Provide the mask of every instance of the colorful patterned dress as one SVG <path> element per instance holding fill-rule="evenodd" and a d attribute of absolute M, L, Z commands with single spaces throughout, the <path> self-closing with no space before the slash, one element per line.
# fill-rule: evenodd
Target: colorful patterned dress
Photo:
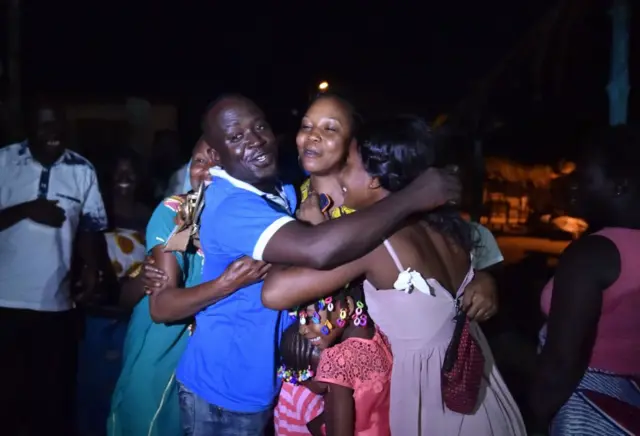
<path fill-rule="evenodd" d="M 135 307 L 131 316 L 124 346 L 123 368 L 112 398 L 111 412 L 108 422 L 108 436 L 179 436 L 183 434 L 180 419 L 175 370 L 185 348 L 188 337 L 187 324 L 158 324 L 153 322 L 150 315 L 148 297 L 144 297 Z M 164 244 L 175 226 L 174 220 L 179 208 L 186 198 L 182 196 L 173 196 L 164 200 L 155 210 L 147 226 L 146 239 L 147 254 L 156 246 Z M 191 245 L 185 253 L 174 253 L 182 274 L 180 286 L 185 287 L 200 285 L 204 258 L 201 251 Z"/>

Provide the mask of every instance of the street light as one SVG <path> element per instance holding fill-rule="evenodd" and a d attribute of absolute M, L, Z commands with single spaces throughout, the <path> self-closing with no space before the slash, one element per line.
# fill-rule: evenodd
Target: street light
<path fill-rule="evenodd" d="M 327 91 L 329 87 L 329 83 L 325 81 L 323 81 L 318 85 L 318 89 L 322 92 L 326 92 Z"/>

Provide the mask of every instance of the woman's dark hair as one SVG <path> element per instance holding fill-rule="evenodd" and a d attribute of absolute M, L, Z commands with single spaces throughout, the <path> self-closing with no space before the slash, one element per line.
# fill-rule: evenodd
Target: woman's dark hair
<path fill-rule="evenodd" d="M 319 350 L 304 336 L 299 333 L 299 324 L 296 322 L 285 330 L 282 336 L 280 346 L 280 350 L 282 362 L 287 368 L 296 371 L 303 371 L 313 366 L 314 354 L 319 354 Z"/>
<path fill-rule="evenodd" d="M 333 99 L 337 101 L 341 104 L 347 109 L 349 116 L 351 125 L 351 129 L 352 137 L 357 138 L 362 127 L 364 123 L 363 118 L 356 110 L 355 106 L 351 102 L 351 101 L 340 94 L 332 92 L 317 93 L 312 100 L 309 106 L 310 106 L 317 101 L 323 99 Z"/>
<path fill-rule="evenodd" d="M 368 174 L 377 178 L 384 189 L 393 192 L 403 189 L 428 168 L 440 165 L 438 151 L 438 141 L 425 121 L 418 117 L 409 115 L 403 115 L 384 119 L 368 124 L 361 132 L 358 147 L 364 167 Z M 452 239 L 464 249 L 470 251 L 476 245 L 472 226 L 461 217 L 459 209 L 449 206 L 444 206 L 425 214 L 423 219 L 435 230 Z"/>

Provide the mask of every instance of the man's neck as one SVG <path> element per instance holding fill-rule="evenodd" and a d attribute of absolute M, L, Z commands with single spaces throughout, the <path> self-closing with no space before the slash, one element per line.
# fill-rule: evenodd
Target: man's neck
<path fill-rule="evenodd" d="M 255 187 L 257 189 L 265 193 L 276 195 L 278 195 L 279 194 L 277 181 L 273 180 L 269 181 L 263 181 L 256 183 L 251 183 L 251 185 Z"/>
<path fill-rule="evenodd" d="M 53 153 L 49 152 L 42 148 L 30 143 L 29 148 L 31 154 L 34 159 L 39 162 L 42 166 L 47 167 L 52 165 L 61 157 L 65 150 L 64 148 L 61 148 L 59 152 Z"/>

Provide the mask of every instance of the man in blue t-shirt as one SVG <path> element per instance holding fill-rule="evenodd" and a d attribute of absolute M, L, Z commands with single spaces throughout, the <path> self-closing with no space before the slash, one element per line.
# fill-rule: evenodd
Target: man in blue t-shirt
<path fill-rule="evenodd" d="M 253 102 L 241 96 L 223 96 L 209 106 L 203 118 L 204 137 L 214 150 L 221 167 L 213 169 L 213 181 L 205 196 L 205 207 L 201 220 L 200 241 L 205 257 L 204 282 L 215 280 L 231 262 L 245 255 L 270 263 L 306 266 L 318 269 L 335 267 L 364 255 L 410 214 L 435 208 L 459 196 L 459 184 L 455 175 L 443 170 L 429 170 L 403 191 L 394 194 L 365 210 L 314 227 L 295 220 L 296 195 L 292 186 L 278 183 L 277 144 L 263 113 Z M 185 434 L 198 436 L 221 435 L 248 436 L 261 435 L 269 421 L 280 386 L 276 373 L 281 333 L 289 324 L 288 314 L 265 308 L 261 302 L 262 280 L 217 301 L 207 295 L 176 299 L 175 305 L 205 308 L 197 314 L 195 331 L 175 375 L 180 384 L 180 403 Z"/>

